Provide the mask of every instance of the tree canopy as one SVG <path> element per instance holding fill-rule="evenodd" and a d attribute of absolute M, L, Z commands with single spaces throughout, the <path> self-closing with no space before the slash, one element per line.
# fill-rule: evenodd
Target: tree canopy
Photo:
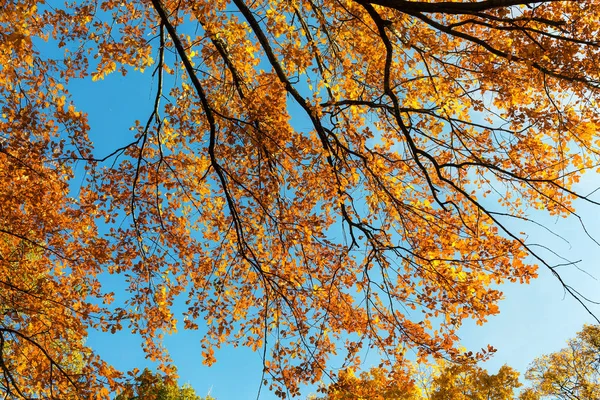
<path fill-rule="evenodd" d="M 198 396 L 192 387 L 188 385 L 178 386 L 176 382 L 170 381 L 168 377 L 153 373 L 150 370 L 146 369 L 134 377 L 133 382 L 128 384 L 123 391 L 116 396 L 115 400 L 216 400 L 209 396 L 202 398 Z"/>
<path fill-rule="evenodd" d="M 352 369 L 340 371 L 336 382 L 321 388 L 326 400 L 364 399 L 383 400 L 560 400 L 588 400 L 600 398 L 599 374 L 600 370 L 600 325 L 585 325 L 582 331 L 577 333 L 576 337 L 568 340 L 567 347 L 556 352 L 541 356 L 533 360 L 524 376 L 525 384 L 519 381 L 519 372 L 507 365 L 501 366 L 496 374 L 492 374 L 478 365 L 449 363 L 443 360 L 424 366 L 406 365 L 401 368 L 397 365 L 392 373 L 377 367 L 356 376 Z"/>
<path fill-rule="evenodd" d="M 357 376 L 351 371 L 344 371 L 340 373 L 337 382 L 320 389 L 327 394 L 323 399 L 330 400 L 504 400 L 517 400 L 515 390 L 522 386 L 519 380 L 519 373 L 507 365 L 502 366 L 496 374 L 489 374 L 487 370 L 472 364 L 453 364 L 439 360 L 437 364 L 427 366 L 419 371 L 414 365 L 410 368 L 397 369 L 392 374 L 380 368 L 374 368 Z M 539 400 L 539 397 L 533 397 L 534 400 Z M 530 389 L 529 395 L 533 394 Z"/>
<path fill-rule="evenodd" d="M 531 393 L 544 398 L 548 398 L 560 400 L 591 399 L 600 398 L 600 325 L 586 325 L 575 337 L 569 340 L 565 348 L 553 353 L 536 358 L 528 368 L 525 377 L 532 382 Z"/>
<path fill-rule="evenodd" d="M 88 329 L 127 330 L 142 337 L 144 352 L 168 374 L 175 372 L 161 337 L 180 328 L 200 331 L 205 364 L 215 363 L 215 350 L 227 343 L 251 347 L 264 355 L 264 384 L 281 396 L 298 395 L 300 384 L 316 382 L 332 374 L 327 360 L 338 353 L 345 367 L 358 366 L 362 347 L 374 347 L 384 355 L 384 369 L 403 362 L 407 349 L 415 349 L 423 359 L 431 355 L 466 362 L 485 358 L 494 348 L 471 352 L 459 351 L 457 330 L 467 318 L 481 323 L 498 312 L 501 282 L 530 282 L 541 265 L 557 276 L 566 291 L 586 307 L 585 298 L 559 276 L 555 267 L 565 262 L 534 246 L 520 226 L 536 226 L 536 209 L 553 216 L 578 218 L 576 201 L 600 204 L 576 185 L 583 174 L 598 169 L 598 128 L 600 124 L 599 2 L 595 0 L 481 0 L 477 1 L 343 0 L 148 0 L 144 1 L 84 0 L 63 3 L 40 0 L 0 0 L 0 293 L 4 316 L 0 325 L 0 384 L 9 397 L 64 397 L 72 393 L 107 396 L 123 376 L 84 345 Z M 89 109 L 81 109 L 70 88 L 82 82 L 93 91 L 95 82 L 114 75 L 152 74 L 154 96 L 144 121 L 131 121 L 131 130 L 90 137 Z M 127 287 L 125 296 L 102 284 L 106 273 L 120 277 Z M 109 147 L 116 135 L 127 144 L 101 154 L 94 147 Z M 174 310 L 176 298 L 185 298 L 186 310 Z M 82 355 L 74 370 L 70 353 Z"/>

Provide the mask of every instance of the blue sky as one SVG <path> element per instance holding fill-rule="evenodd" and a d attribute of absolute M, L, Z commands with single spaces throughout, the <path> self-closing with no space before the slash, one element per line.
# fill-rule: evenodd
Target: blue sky
<path fill-rule="evenodd" d="M 499 350 L 484 366 L 493 372 L 505 363 L 523 372 L 534 357 L 560 349 L 568 338 L 573 337 L 583 324 L 594 322 L 581 306 L 564 293 L 560 285 L 547 269 L 541 268 L 539 272 L 540 277 L 528 285 L 508 284 L 501 287 L 506 297 L 500 306 L 500 315 L 493 317 L 482 327 L 468 322 L 461 331 L 464 346 L 472 351 L 491 344 Z M 119 145 L 132 140 L 132 132 L 128 129 L 136 119 L 144 121 L 149 114 L 153 96 L 150 72 L 142 76 L 133 73 L 124 78 L 119 74 L 113 74 L 103 81 L 93 83 L 89 81 L 77 82 L 70 88 L 79 109 L 89 112 L 92 138 L 97 144 L 96 156 L 104 156 Z M 245 348 L 226 347 L 216 353 L 218 362 L 209 368 L 201 364 L 199 341 L 202 331 L 192 332 L 182 331 L 165 340 L 179 370 L 182 383 L 190 383 L 200 396 L 209 393 L 219 400 L 255 399 L 259 387 L 262 364 L 260 355 Z M 541 243 L 571 260 L 583 260 L 578 266 L 595 276 L 600 276 L 600 248 L 584 234 L 576 219 L 558 219 L 546 217 L 539 213 L 538 220 L 564 239 L 559 238 L 540 227 L 526 226 L 531 242 Z M 88 342 L 106 360 L 122 370 L 149 366 L 136 338 L 126 334 L 112 335 L 92 332 Z M 593 299 L 600 300 L 600 282 L 572 266 L 560 271 L 570 285 Z M 600 238 L 600 215 L 596 208 L 579 202 L 579 211 L 593 237 Z M 583 193 L 591 192 L 600 182 L 600 176 L 587 174 L 579 187 Z M 260 399 L 276 399 L 273 394 L 264 388 Z M 307 395 L 315 390 L 309 388 L 302 394 Z M 596 314 L 600 316 L 600 307 L 595 307 Z"/>

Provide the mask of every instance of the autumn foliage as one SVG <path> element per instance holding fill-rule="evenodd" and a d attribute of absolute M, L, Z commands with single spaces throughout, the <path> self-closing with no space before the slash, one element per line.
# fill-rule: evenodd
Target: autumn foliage
<path fill-rule="evenodd" d="M 138 399 L 151 400 L 215 400 L 212 396 L 207 396 L 203 398 L 197 395 L 193 389 L 188 385 L 178 386 L 176 382 L 170 381 L 167 377 L 152 373 L 150 370 L 146 369 L 140 373 L 133 374 L 134 378 L 131 383 L 127 384 L 122 392 L 115 397 L 115 400 L 134 400 Z"/>
<path fill-rule="evenodd" d="M 600 397 L 600 325 L 586 325 L 581 332 L 567 342 L 567 346 L 559 351 L 539 357 L 533 361 L 524 376 L 533 383 L 527 392 L 531 399 L 550 398 L 559 400 L 578 399 L 594 399 Z M 523 396 L 524 400 L 529 399 Z"/>
<path fill-rule="evenodd" d="M 507 365 L 503 365 L 496 374 L 491 374 L 481 367 L 470 364 L 454 364 L 441 361 L 427 366 L 406 368 L 389 373 L 379 368 L 374 368 L 357 376 L 351 371 L 346 370 L 339 374 L 337 382 L 320 390 L 327 394 L 323 397 L 315 397 L 315 399 L 332 400 L 517 400 L 515 390 L 522 386 L 519 380 L 519 373 Z M 540 400 L 540 397 L 517 397 L 521 400 Z M 527 395 L 534 396 L 531 388 Z"/>
<path fill-rule="evenodd" d="M 391 373 L 377 366 L 357 376 L 352 369 L 343 370 L 338 374 L 336 382 L 318 389 L 326 395 L 312 398 L 324 400 L 509 400 L 588 400 L 600 398 L 600 325 L 585 325 L 575 338 L 569 339 L 566 347 L 556 352 L 541 356 L 533 360 L 524 375 L 525 384 L 519 380 L 519 373 L 505 364 L 493 375 L 480 366 L 467 363 L 460 364 L 447 362 L 442 360 L 424 365 L 406 364 L 402 366 L 396 364 Z"/>
<path fill-rule="evenodd" d="M 378 0 L 179 0 L 46 2 L 41 0 L 0 0 L 0 133 L 0 289 L 3 317 L 0 327 L 0 386 L 10 396 L 83 397 L 115 388 L 120 375 L 84 346 L 88 329 L 127 330 L 142 337 L 148 358 L 159 361 L 166 374 L 174 371 L 160 337 L 178 329 L 198 329 L 206 365 L 215 362 L 215 350 L 226 343 L 247 346 L 264 354 L 264 383 L 281 396 L 298 394 L 299 384 L 316 382 L 330 375 L 328 357 L 338 353 L 346 368 L 358 365 L 361 348 L 376 347 L 390 364 L 402 363 L 406 349 L 415 348 L 421 358 L 434 354 L 456 360 L 481 359 L 492 349 L 464 353 L 458 350 L 456 332 L 466 318 L 482 323 L 498 312 L 499 284 L 508 281 L 527 282 L 536 276 L 537 266 L 554 267 L 512 222 L 534 223 L 536 208 L 555 216 L 578 218 L 573 201 L 596 202 L 575 186 L 584 172 L 597 169 L 600 85 L 598 27 L 600 4 L 597 0 L 559 1 L 522 0 L 438 1 Z M 111 144 L 111 137 L 89 139 L 88 113 L 69 92 L 70 85 L 83 82 L 91 88 L 112 74 L 153 74 L 154 97 L 144 121 L 131 121 L 131 130 L 111 133 L 128 144 L 101 154 L 93 148 L 101 141 Z M 126 296 L 102 285 L 102 275 L 113 274 L 127 287 Z M 183 312 L 172 307 L 177 297 L 187 301 Z M 564 282 L 565 289 L 582 302 L 580 295 Z"/>

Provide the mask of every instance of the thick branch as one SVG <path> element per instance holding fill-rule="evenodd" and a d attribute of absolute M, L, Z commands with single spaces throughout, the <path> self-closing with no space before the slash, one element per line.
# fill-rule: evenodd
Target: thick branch
<path fill-rule="evenodd" d="M 374 5 L 378 5 L 389 8 L 395 9 L 401 12 L 443 13 L 448 14 L 470 14 L 500 8 L 523 5 L 530 6 L 540 2 L 540 0 L 486 0 L 478 2 L 443 2 L 431 3 L 402 0 L 373 0 L 369 1 L 357 1 L 362 4 L 367 3 Z M 554 2 L 562 0 L 548 0 L 545 2 Z"/>

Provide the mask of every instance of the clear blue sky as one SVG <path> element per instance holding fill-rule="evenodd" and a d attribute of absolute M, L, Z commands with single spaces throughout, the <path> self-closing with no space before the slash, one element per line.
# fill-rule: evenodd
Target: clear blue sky
<path fill-rule="evenodd" d="M 502 285 L 506 299 L 500 304 L 501 315 L 491 318 L 483 328 L 469 323 L 460 331 L 464 346 L 472 350 L 491 344 L 499 350 L 485 366 L 492 372 L 505 363 L 523 372 L 534 357 L 560 349 L 568 338 L 573 337 L 584 323 L 592 323 L 593 319 L 571 298 L 565 295 L 557 280 L 545 268 L 539 270 L 540 277 L 529 285 Z M 79 109 L 89 112 L 93 138 L 97 143 L 96 156 L 104 156 L 119 144 L 131 141 L 132 133 L 128 129 L 136 118 L 144 121 L 150 113 L 150 104 L 153 97 L 150 70 L 143 78 L 134 73 L 124 78 L 119 74 L 115 74 L 100 82 L 76 82 L 71 88 Z M 209 392 L 219 400 L 255 399 L 259 385 L 262 363 L 259 355 L 244 348 L 224 348 L 216 354 L 218 361 L 211 369 L 202 365 L 199 342 L 202 331 L 196 332 L 181 332 L 167 339 L 167 343 L 181 376 L 181 383 L 190 383 L 202 397 Z M 542 220 L 549 228 L 569 241 L 568 243 L 543 229 L 529 226 L 530 241 L 546 245 L 553 250 L 572 260 L 583 260 L 579 266 L 594 276 L 600 276 L 600 248 L 582 232 L 577 219 L 559 220 L 547 217 Z M 123 334 L 116 335 L 92 333 L 88 342 L 106 360 L 122 370 L 141 368 L 148 365 L 136 338 Z M 600 300 L 600 282 L 572 267 L 561 270 L 568 283 L 593 299 Z M 598 209 L 580 203 L 581 216 L 586 220 L 588 229 L 593 236 L 600 238 L 600 215 Z M 590 192 L 600 184 L 600 176 L 587 175 L 580 186 L 582 193 Z M 261 399 L 275 399 L 273 395 L 264 388 Z M 594 307 L 596 314 L 600 316 L 600 307 Z"/>

